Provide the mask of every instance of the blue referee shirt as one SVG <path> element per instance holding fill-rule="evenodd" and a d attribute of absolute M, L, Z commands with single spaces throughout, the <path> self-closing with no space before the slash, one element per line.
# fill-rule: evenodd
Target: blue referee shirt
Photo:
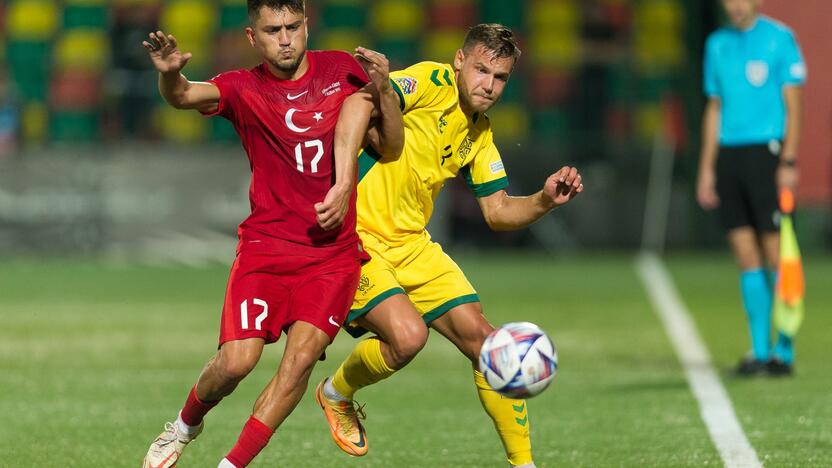
<path fill-rule="evenodd" d="M 710 35 L 706 42 L 704 66 L 704 82 L 705 92 L 708 97 L 721 99 L 720 146 L 737 146 L 762 143 L 783 139 L 785 128 L 785 106 L 782 87 L 789 85 L 802 85 L 806 77 L 806 67 L 794 35 L 787 26 L 761 14 L 749 30 L 741 31 L 732 27 L 721 28 Z"/>

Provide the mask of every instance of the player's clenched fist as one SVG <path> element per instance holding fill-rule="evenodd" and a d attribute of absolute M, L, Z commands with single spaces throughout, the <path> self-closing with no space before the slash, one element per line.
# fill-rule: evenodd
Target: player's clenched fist
<path fill-rule="evenodd" d="M 583 191 L 584 187 L 582 181 L 582 177 L 576 167 L 565 166 L 548 177 L 544 185 L 543 193 L 553 206 L 551 207 L 556 207 L 565 204 Z"/>
<path fill-rule="evenodd" d="M 148 51 L 153 64 L 157 71 L 161 73 L 175 73 L 181 70 L 192 56 L 192 53 L 182 53 L 178 48 L 177 42 L 174 36 L 170 34 L 166 35 L 161 31 L 158 31 L 149 33 L 149 39 L 141 43 Z"/>

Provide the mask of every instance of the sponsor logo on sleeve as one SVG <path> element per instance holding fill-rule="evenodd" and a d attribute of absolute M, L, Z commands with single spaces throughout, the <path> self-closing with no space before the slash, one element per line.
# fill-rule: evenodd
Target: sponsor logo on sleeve
<path fill-rule="evenodd" d="M 415 93 L 417 89 L 417 79 L 410 77 L 403 77 L 399 78 L 395 78 L 394 81 L 399 87 L 403 94 L 407 95 Z"/>
<path fill-rule="evenodd" d="M 491 171 L 492 174 L 496 174 L 504 170 L 504 166 L 502 160 L 499 160 L 494 162 L 490 163 L 490 167 Z"/>
<path fill-rule="evenodd" d="M 794 79 L 804 79 L 806 75 L 806 67 L 804 63 L 795 63 L 790 66 L 790 76 Z"/>

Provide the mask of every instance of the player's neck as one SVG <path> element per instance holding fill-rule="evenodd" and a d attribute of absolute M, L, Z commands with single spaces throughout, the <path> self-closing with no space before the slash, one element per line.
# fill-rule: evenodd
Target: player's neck
<path fill-rule="evenodd" d="M 302 59 L 297 69 L 292 72 L 288 72 L 277 68 L 272 64 L 266 61 L 269 70 L 274 76 L 281 80 L 285 80 L 294 81 L 299 79 L 305 75 L 309 69 L 309 64 L 308 53 L 305 51 Z"/>
<path fill-rule="evenodd" d="M 738 30 L 742 32 L 746 32 L 754 28 L 759 18 L 759 13 L 755 13 L 739 23 L 738 23 L 733 26 Z"/>

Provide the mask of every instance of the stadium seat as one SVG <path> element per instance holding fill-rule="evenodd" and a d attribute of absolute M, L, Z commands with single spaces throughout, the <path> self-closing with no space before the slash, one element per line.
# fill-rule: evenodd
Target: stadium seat
<path fill-rule="evenodd" d="M 52 80 L 50 87 L 50 105 L 53 110 L 61 110 L 84 109 L 94 111 L 100 103 L 102 84 L 102 77 L 100 73 L 81 70 L 71 70 L 57 73 Z"/>
<path fill-rule="evenodd" d="M 566 101 L 573 93 L 575 85 L 575 75 L 569 70 L 554 68 L 541 68 L 533 70 L 530 76 L 530 97 L 532 105 L 539 108 L 563 105 Z"/>
<path fill-rule="evenodd" d="M 319 12 L 320 27 L 323 31 L 328 28 L 343 28 L 364 29 L 367 24 L 367 14 L 366 5 L 361 2 L 342 2 L 331 2 L 325 3 L 319 6 Z"/>
<path fill-rule="evenodd" d="M 41 102 L 28 102 L 23 108 L 21 123 L 22 136 L 24 141 L 29 142 L 42 142 L 47 138 L 48 122 L 48 111 L 46 105 Z"/>
<path fill-rule="evenodd" d="M 64 29 L 82 28 L 96 28 L 105 30 L 109 23 L 109 11 L 104 3 L 100 1 L 91 1 L 71 0 L 66 3 L 63 12 L 63 25 Z"/>
<path fill-rule="evenodd" d="M 222 0 L 220 7 L 219 20 L 219 27 L 222 31 L 231 30 L 241 30 L 249 24 L 246 1 L 240 0 Z"/>
<path fill-rule="evenodd" d="M 185 112 L 175 109 L 166 104 L 159 104 L 154 113 L 153 121 L 156 123 L 158 132 L 165 140 L 177 143 L 196 143 L 205 139 L 208 128 L 208 119 L 193 111 Z"/>
<path fill-rule="evenodd" d="M 398 38 L 414 38 L 421 33 L 424 22 L 424 10 L 418 2 L 410 0 L 383 0 L 373 4 L 371 12 L 371 24 L 375 32 L 379 37 Z"/>
<path fill-rule="evenodd" d="M 494 138 L 499 142 L 517 142 L 527 139 L 529 135 L 530 119 L 528 111 L 523 104 L 503 102 L 489 110 L 487 114 L 494 130 Z"/>
<path fill-rule="evenodd" d="M 100 135 L 100 117 L 97 111 L 93 110 L 89 111 L 57 111 L 52 113 L 50 119 L 50 134 L 51 140 L 59 142 L 78 142 L 95 141 Z"/>
<path fill-rule="evenodd" d="M 576 33 L 556 28 L 549 30 L 533 32 L 529 40 L 529 51 L 533 65 L 539 67 L 554 66 L 565 68 L 574 69 L 580 64 L 581 58 L 581 47 L 580 38 Z"/>
<path fill-rule="evenodd" d="M 449 29 L 449 30 L 430 32 L 424 39 L 422 43 L 422 57 L 426 60 L 431 60 L 444 63 L 451 63 L 457 50 L 460 48 L 464 40 L 465 30 L 457 29 Z"/>
<path fill-rule="evenodd" d="M 6 47 L 6 56 L 12 78 L 17 88 L 24 100 L 32 100 L 43 101 L 46 96 L 46 87 L 50 73 L 49 58 L 51 48 L 49 43 L 45 41 L 23 41 L 10 39 Z"/>
<path fill-rule="evenodd" d="M 345 29 L 330 29 L 319 35 L 317 41 L 317 48 L 324 50 L 343 50 L 352 53 L 357 45 L 368 47 L 372 44 L 365 33 L 359 29 L 343 28 Z"/>
<path fill-rule="evenodd" d="M 466 30 L 479 22 L 479 17 L 477 5 L 473 0 L 434 0 L 430 2 L 428 17 L 428 23 L 432 28 L 441 29 L 448 29 L 452 28 Z"/>
<path fill-rule="evenodd" d="M 54 52 L 54 63 L 60 69 L 85 70 L 92 70 L 101 71 L 105 69 L 110 57 L 109 40 L 104 30 L 86 29 L 69 29 L 57 41 Z"/>
<path fill-rule="evenodd" d="M 386 55 L 390 62 L 390 70 L 401 69 L 424 59 L 418 47 L 418 42 L 414 39 L 407 38 L 401 39 L 387 39 L 380 37 L 374 42 L 374 47 Z"/>
<path fill-rule="evenodd" d="M 7 35 L 10 40 L 40 42 L 50 40 L 59 26 L 59 15 L 58 6 L 55 2 L 47 0 L 14 0 L 10 4 L 6 13 L 6 27 Z"/>
<path fill-rule="evenodd" d="M 211 60 L 213 40 L 216 26 L 219 22 L 216 8 L 212 3 L 196 0 L 176 0 L 167 4 L 160 14 L 160 25 L 162 30 L 175 36 L 182 50 L 194 54 L 188 66 L 196 78 L 204 79 L 209 75 L 208 66 Z"/>
<path fill-rule="evenodd" d="M 519 2 L 502 0 L 481 0 L 480 5 L 480 17 L 482 22 L 489 23 L 499 23 L 515 30 L 519 30 L 523 28 L 524 22 L 524 7 L 523 2 Z"/>
<path fill-rule="evenodd" d="M 580 13 L 576 4 L 571 0 L 533 0 L 528 10 L 527 23 L 529 28 L 533 31 L 548 31 L 556 29 L 559 30 L 567 29 L 573 32 L 577 32 L 580 24 Z"/>
<path fill-rule="evenodd" d="M 209 75 L 225 71 L 243 68 L 248 69 L 256 66 L 260 64 L 261 60 L 257 51 L 251 46 L 242 30 L 228 30 L 219 33 L 215 41 L 214 53 L 212 58 L 213 62 L 212 72 Z"/>
<path fill-rule="evenodd" d="M 565 139 L 570 127 L 570 121 L 568 113 L 564 110 L 560 109 L 546 109 L 533 112 L 533 127 L 536 137 L 543 141 L 550 141 L 554 140 Z"/>
<path fill-rule="evenodd" d="M 635 133 L 639 140 L 644 144 L 652 142 L 655 137 L 656 132 L 660 127 L 662 119 L 662 111 L 660 103 L 642 103 L 637 108 L 635 114 Z"/>

